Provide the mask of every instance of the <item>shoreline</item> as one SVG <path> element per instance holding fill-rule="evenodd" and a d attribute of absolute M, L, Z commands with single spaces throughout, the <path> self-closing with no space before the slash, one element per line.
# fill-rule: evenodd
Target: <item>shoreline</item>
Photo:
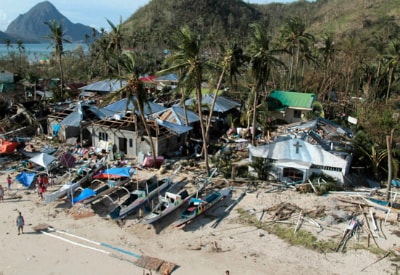
<path fill-rule="evenodd" d="M 298 246 L 294 246 L 272 234 L 239 222 L 238 208 L 250 213 L 255 213 L 255 217 L 267 221 L 273 218 L 273 213 L 267 213 L 261 218 L 262 212 L 275 206 L 290 203 L 304 210 L 314 210 L 323 205 L 327 214 L 338 213 L 339 204 L 334 195 L 323 197 L 310 193 L 302 194 L 290 189 L 277 193 L 266 193 L 261 189 L 247 193 L 228 214 L 214 229 L 213 225 L 224 212 L 243 192 L 242 188 L 235 188 L 232 197 L 223 201 L 182 229 L 174 227 L 173 223 L 183 209 L 179 209 L 155 225 L 139 224 L 135 216 L 130 216 L 120 223 L 94 215 L 85 215 L 85 211 L 91 211 L 80 204 L 67 208 L 64 199 L 46 205 L 37 195 L 34 189 L 26 189 L 20 184 L 14 181 L 12 190 L 5 190 L 5 202 L 0 204 L 1 233 L 1 246 L 5 252 L 2 258 L 5 264 L 0 268 L 2 275 L 25 274 L 64 274 L 83 273 L 109 274 L 117 272 L 122 275 L 127 274 L 142 274 L 149 271 L 137 265 L 138 255 L 142 258 L 151 257 L 153 266 L 158 264 L 157 260 L 177 265 L 170 274 L 178 275 L 191 274 L 224 274 L 227 269 L 232 274 L 266 274 L 270 273 L 285 274 L 291 273 L 306 274 L 355 274 L 366 268 L 363 273 L 367 274 L 390 273 L 395 272 L 389 257 L 375 263 L 380 258 L 364 249 L 355 250 L 350 249 L 345 253 L 320 253 Z M 304 223 L 300 229 L 310 231 L 320 239 L 330 239 L 338 241 L 345 227 L 345 223 L 329 224 L 327 218 L 317 220 L 325 229 L 318 233 L 318 228 Z M 385 229 L 386 240 L 382 238 L 376 239 L 382 249 L 388 250 L 399 245 L 399 239 L 395 233 L 398 226 L 389 224 Z M 25 218 L 25 234 L 17 236 L 16 218 L 19 210 Z M 38 226 L 50 226 L 55 229 L 41 233 L 33 229 Z M 195 179 L 194 173 L 183 171 L 177 175 L 190 179 Z M 0 182 L 5 183 L 6 174 L 0 174 Z M 366 244 L 365 235 L 361 235 L 360 243 Z M 49 191 L 57 189 L 60 185 L 50 186 Z M 356 240 L 351 239 L 349 245 L 357 245 Z M 16 195 L 18 199 L 10 200 L 10 194 Z M 160 274 L 153 270 L 151 274 Z"/>

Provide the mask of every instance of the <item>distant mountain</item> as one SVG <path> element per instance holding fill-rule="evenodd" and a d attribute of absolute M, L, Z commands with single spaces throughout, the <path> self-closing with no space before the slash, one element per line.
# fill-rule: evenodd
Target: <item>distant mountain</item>
<path fill-rule="evenodd" d="M 3 42 L 7 40 L 14 41 L 18 39 L 16 36 L 8 34 L 4 32 L 0 31 L 0 43 L 5 43 Z"/>
<path fill-rule="evenodd" d="M 49 27 L 44 23 L 53 20 L 62 23 L 66 36 L 64 37 L 72 42 L 80 42 L 86 40 L 85 36 L 92 40 L 93 28 L 79 23 L 73 23 L 63 15 L 48 1 L 39 3 L 29 10 L 27 13 L 19 15 L 16 19 L 11 22 L 7 28 L 4 34 L 12 37 L 11 41 L 13 42 L 17 39 L 20 39 L 23 43 L 30 42 L 45 43 L 50 41 L 44 37 L 49 35 L 50 31 Z M 4 40 L 0 40 L 0 44 L 4 42 Z M 0 32 L 0 39 L 2 38 L 2 34 Z M 98 35 L 97 30 L 95 35 Z"/>

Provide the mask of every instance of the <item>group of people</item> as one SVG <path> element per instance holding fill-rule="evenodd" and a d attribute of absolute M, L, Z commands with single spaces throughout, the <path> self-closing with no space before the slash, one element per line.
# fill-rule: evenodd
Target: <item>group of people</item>
<path fill-rule="evenodd" d="M 43 194 L 44 193 L 46 192 L 48 183 L 49 183 L 48 176 L 46 175 L 38 175 L 36 185 L 36 190 L 38 194 L 38 195 L 42 200 L 44 199 Z"/>

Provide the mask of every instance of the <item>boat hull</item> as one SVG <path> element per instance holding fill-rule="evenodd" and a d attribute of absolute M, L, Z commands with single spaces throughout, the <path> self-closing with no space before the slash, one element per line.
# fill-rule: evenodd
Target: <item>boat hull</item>
<path fill-rule="evenodd" d="M 389 212 L 394 212 L 400 214 L 400 204 L 394 203 L 393 204 L 389 202 L 373 198 L 363 198 L 369 206 L 370 206 L 383 211 L 386 212 L 391 211 Z"/>
<path fill-rule="evenodd" d="M 145 196 L 137 199 L 127 206 L 120 209 L 118 216 L 111 217 L 114 219 L 122 219 L 133 213 L 137 212 L 144 204 L 158 195 L 161 194 L 167 190 L 171 185 L 171 180 L 168 178 L 159 181 L 160 185 L 157 184 L 157 187 L 153 189 L 149 192 L 145 191 Z"/>
<path fill-rule="evenodd" d="M 182 227 L 189 223 L 199 216 L 203 214 L 221 201 L 225 199 L 230 193 L 230 189 L 225 189 L 223 190 L 214 192 L 202 199 L 198 199 L 192 198 L 189 203 L 188 207 L 181 213 L 181 218 L 175 222 L 175 227 Z"/>
<path fill-rule="evenodd" d="M 172 194 L 174 195 L 169 197 L 167 193 L 164 197 L 163 196 L 160 203 L 156 206 L 152 212 L 144 217 L 141 221 L 141 223 L 146 224 L 151 224 L 156 222 L 167 216 L 188 202 L 189 200 L 193 195 L 189 195 L 185 189 L 183 192 L 176 194 Z M 167 198 L 172 197 L 178 198 L 176 197 L 179 196 L 179 199 L 175 199 L 174 203 L 169 199 Z M 185 194 L 187 195 L 182 195 Z"/>

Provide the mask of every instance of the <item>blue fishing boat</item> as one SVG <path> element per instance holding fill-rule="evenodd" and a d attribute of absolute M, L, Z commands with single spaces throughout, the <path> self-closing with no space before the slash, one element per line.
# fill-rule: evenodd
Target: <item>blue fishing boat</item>
<path fill-rule="evenodd" d="M 209 194 L 203 198 L 191 198 L 188 205 L 185 210 L 181 214 L 179 220 L 175 222 L 175 226 L 180 227 L 185 225 L 193 220 L 197 217 L 204 213 L 219 202 L 226 198 L 230 193 L 232 189 L 224 189 L 219 191 L 215 191 Z"/>

